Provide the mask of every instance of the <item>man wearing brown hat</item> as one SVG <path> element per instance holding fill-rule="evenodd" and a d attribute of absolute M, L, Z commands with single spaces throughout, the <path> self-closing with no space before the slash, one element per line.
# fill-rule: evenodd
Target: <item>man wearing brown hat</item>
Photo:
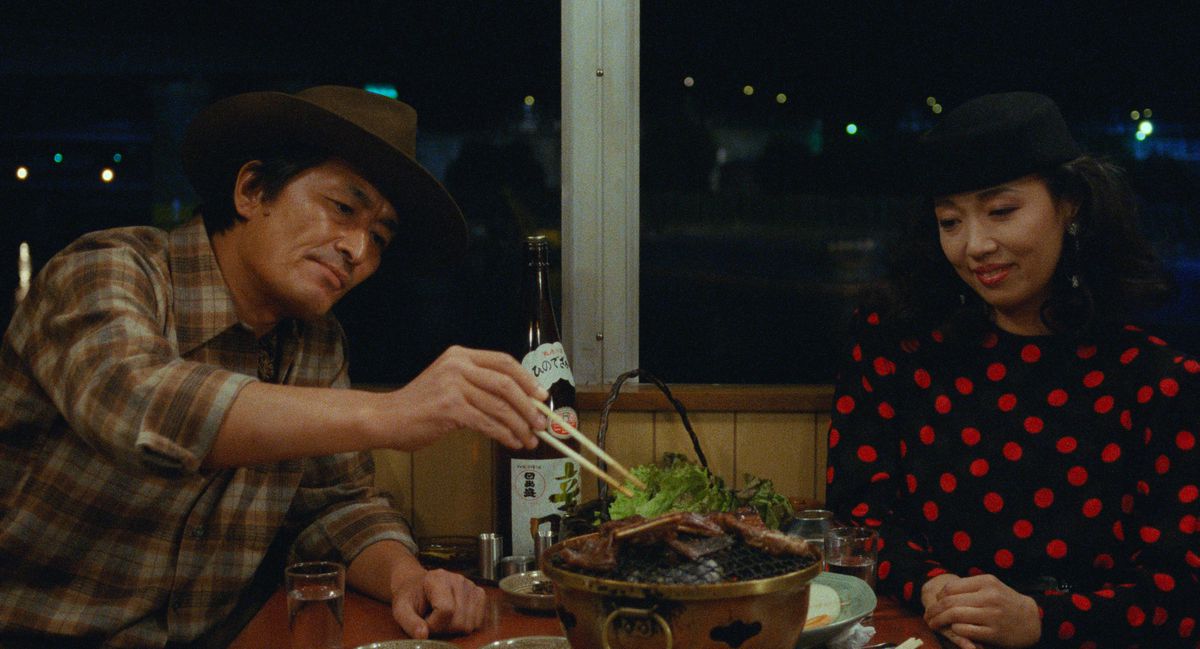
<path fill-rule="evenodd" d="M 414 161 L 416 112 L 401 102 L 349 88 L 326 86 L 291 94 L 264 92 L 234 96 L 208 107 L 190 126 L 183 147 L 185 169 L 202 198 L 201 217 L 170 232 L 143 226 L 86 234 L 48 262 L 11 322 L 0 351 L 0 645 L 161 647 L 199 644 L 219 633 L 256 576 L 279 574 L 269 557 L 331 559 L 347 563 L 350 586 L 390 602 L 397 622 L 413 637 L 472 631 L 483 621 L 483 592 L 460 575 L 421 568 L 407 524 L 373 488 L 369 448 L 417 449 L 452 430 L 472 428 L 512 448 L 536 445 L 533 430 L 546 424 L 529 399 L 546 395 L 516 360 L 497 352 L 452 348 L 404 388 L 387 394 L 347 390 L 349 383 L 342 330 L 329 312 L 334 303 L 375 271 L 386 255 L 401 263 L 456 257 L 467 236 L 459 209 L 438 182 Z"/>

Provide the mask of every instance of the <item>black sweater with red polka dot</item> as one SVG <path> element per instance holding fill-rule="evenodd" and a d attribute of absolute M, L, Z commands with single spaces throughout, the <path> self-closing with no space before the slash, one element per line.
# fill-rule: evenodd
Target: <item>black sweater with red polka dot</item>
<path fill-rule="evenodd" d="M 879 529 L 884 540 L 877 571 L 880 590 L 920 606 L 920 588 L 929 578 L 948 571 L 962 576 L 989 573 L 1034 598 L 1043 616 L 1042 647 L 1196 647 L 1200 606 L 1200 539 L 1197 522 L 1200 475 L 1200 362 L 1133 326 L 1082 343 L 1059 336 L 1019 337 L 994 328 L 957 339 L 938 330 L 902 335 L 872 312 L 860 323 L 849 361 L 839 375 L 829 439 L 827 500 L 839 517 Z"/>

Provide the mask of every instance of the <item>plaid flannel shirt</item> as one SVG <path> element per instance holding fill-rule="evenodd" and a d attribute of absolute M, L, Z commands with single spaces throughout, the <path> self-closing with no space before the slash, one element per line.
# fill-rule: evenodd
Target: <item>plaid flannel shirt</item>
<path fill-rule="evenodd" d="M 231 469 L 205 470 L 200 467 L 236 394 L 259 373 L 259 347 L 252 333 L 238 321 L 202 222 L 196 220 L 169 233 L 150 227 L 123 228 L 86 235 L 49 261 L 13 318 L 0 348 L 0 645 L 8 635 L 86 637 L 110 647 L 158 647 L 191 641 L 227 616 L 278 533 L 287 527 L 298 536 L 291 552 L 307 558 L 327 557 L 349 562 L 366 546 L 388 538 L 415 549 L 407 523 L 372 486 L 373 467 L 368 453 L 355 453 Z M 349 387 L 342 330 L 332 315 L 315 322 L 288 322 L 278 327 L 277 381 L 288 385 Z"/>

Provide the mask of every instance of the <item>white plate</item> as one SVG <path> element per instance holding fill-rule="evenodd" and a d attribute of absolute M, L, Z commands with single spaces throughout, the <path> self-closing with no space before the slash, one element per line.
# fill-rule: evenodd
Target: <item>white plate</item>
<path fill-rule="evenodd" d="M 795 649 L 807 649 L 825 644 L 874 611 L 877 601 L 875 594 L 867 583 L 855 577 L 834 573 L 822 572 L 813 580 L 810 592 L 810 608 L 807 619 L 812 620 L 822 614 L 831 615 L 835 609 L 837 618 L 827 624 L 806 629 L 802 633 Z M 836 605 L 832 601 L 831 594 L 836 596 Z"/>
<path fill-rule="evenodd" d="M 570 649 L 570 645 L 565 637 L 549 636 L 528 636 L 496 641 L 485 646 L 480 649 Z"/>
<path fill-rule="evenodd" d="M 432 640 L 400 639 L 376 642 L 358 646 L 356 649 L 458 649 L 456 645 L 447 642 Z"/>

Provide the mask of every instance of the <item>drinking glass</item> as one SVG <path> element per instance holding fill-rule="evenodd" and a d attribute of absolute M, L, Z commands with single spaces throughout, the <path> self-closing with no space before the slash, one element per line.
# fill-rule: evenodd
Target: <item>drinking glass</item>
<path fill-rule="evenodd" d="M 833 514 L 830 510 L 818 509 L 807 509 L 798 513 L 787 530 L 789 535 L 800 537 L 816 545 L 821 553 L 823 561 L 828 552 L 827 545 L 827 536 L 833 525 Z"/>
<path fill-rule="evenodd" d="M 343 617 L 345 586 L 345 569 L 340 563 L 324 561 L 293 563 L 285 571 L 291 649 L 341 649 L 343 640 Z"/>
<path fill-rule="evenodd" d="M 862 527 L 839 527 L 831 530 L 827 538 L 826 567 L 829 571 L 859 577 L 874 590 L 876 579 L 876 567 L 879 538 L 877 531 Z"/>

